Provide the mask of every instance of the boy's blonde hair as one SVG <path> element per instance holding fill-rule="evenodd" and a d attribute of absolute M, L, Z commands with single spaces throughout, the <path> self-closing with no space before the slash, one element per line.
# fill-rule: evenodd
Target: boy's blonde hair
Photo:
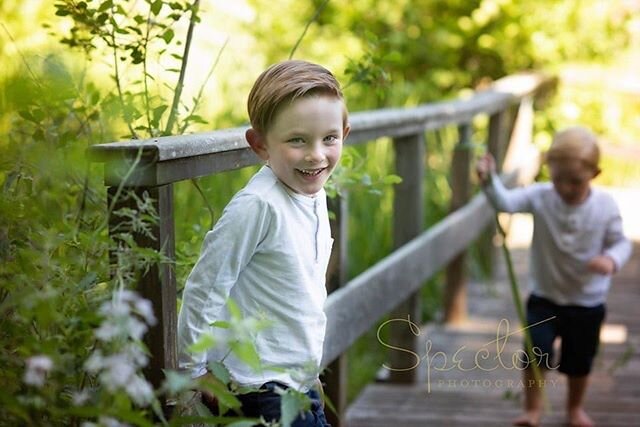
<path fill-rule="evenodd" d="M 247 103 L 249 116 L 252 128 L 261 133 L 266 133 L 280 107 L 300 97 L 320 94 L 332 96 L 344 101 L 340 85 L 332 73 L 322 66 L 301 60 L 288 60 L 272 65 L 259 76 L 250 92 Z M 343 124 L 347 125 L 347 112 L 345 104 L 343 115 Z"/>
<path fill-rule="evenodd" d="M 567 160 L 579 160 L 586 166 L 591 167 L 594 171 L 599 171 L 599 166 L 600 152 L 596 136 L 587 128 L 580 126 L 573 126 L 565 129 L 555 134 L 551 146 L 546 155 L 547 162 Z"/>

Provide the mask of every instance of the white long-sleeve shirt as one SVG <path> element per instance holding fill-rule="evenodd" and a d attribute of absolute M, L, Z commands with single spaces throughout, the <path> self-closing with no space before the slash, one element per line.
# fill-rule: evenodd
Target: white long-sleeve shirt
<path fill-rule="evenodd" d="M 189 354 L 187 348 L 205 332 L 220 333 L 220 329 L 209 326 L 214 321 L 228 321 L 230 317 L 226 303 L 229 297 L 238 305 L 244 316 L 266 317 L 271 324 L 255 336 L 255 344 L 263 369 L 256 372 L 232 354 L 225 358 L 224 363 L 234 380 L 241 385 L 258 386 L 269 381 L 279 381 L 299 390 L 305 390 L 316 379 L 322 355 L 326 323 L 324 305 L 326 298 L 325 275 L 332 244 L 324 189 L 313 198 L 294 193 L 283 185 L 266 165 L 233 198 L 214 227 L 205 237 L 200 256 L 186 282 L 178 323 L 179 367 L 191 370 L 194 377 L 205 374 L 207 360 L 222 360 L 229 350 L 218 345 L 206 354 Z M 287 369 L 294 373 L 269 369 L 269 365 Z"/>
<path fill-rule="evenodd" d="M 611 283 L 610 276 L 590 272 L 587 268 L 587 263 L 594 257 L 600 255 L 608 255 L 614 260 L 617 272 L 629 258 L 632 250 L 632 244 L 623 234 L 622 222 L 618 207 L 611 196 L 597 188 L 592 187 L 586 200 L 577 206 L 567 205 L 556 192 L 551 183 L 536 183 L 529 186 L 510 190 L 506 189 L 498 177 L 493 175 L 490 183 L 483 188 L 486 194 L 494 203 L 499 210 L 507 212 L 527 212 L 533 214 L 534 230 L 530 253 L 530 291 L 535 295 L 547 298 L 559 305 L 576 305 L 589 307 L 604 303 Z"/>

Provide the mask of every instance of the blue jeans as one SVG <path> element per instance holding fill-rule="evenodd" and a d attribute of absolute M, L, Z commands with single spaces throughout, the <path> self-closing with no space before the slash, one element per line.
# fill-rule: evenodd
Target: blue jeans
<path fill-rule="evenodd" d="M 278 421 L 281 417 L 281 396 L 274 391 L 276 387 L 283 388 L 288 388 L 284 385 L 276 382 L 268 382 L 263 385 L 260 391 L 239 395 L 236 397 L 241 401 L 242 405 L 241 409 L 244 416 L 253 418 L 257 418 L 263 416 L 266 421 Z M 331 427 L 326 419 L 318 391 L 312 389 L 306 393 L 311 401 L 311 406 L 309 410 L 299 415 L 290 426 L 295 427 Z"/>

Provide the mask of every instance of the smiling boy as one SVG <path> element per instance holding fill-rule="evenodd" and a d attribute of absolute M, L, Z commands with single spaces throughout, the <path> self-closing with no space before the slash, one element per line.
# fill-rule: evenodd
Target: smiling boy
<path fill-rule="evenodd" d="M 263 417 L 269 422 L 281 419 L 279 389 L 293 388 L 306 393 L 311 400 L 311 408 L 297 417 L 292 426 L 328 426 L 316 385 L 322 356 L 326 322 L 324 303 L 326 299 L 325 276 L 332 245 L 324 186 L 340 159 L 343 142 L 350 131 L 346 107 L 339 84 L 329 71 L 316 64 L 293 60 L 275 64 L 262 73 L 254 84 L 248 99 L 248 109 L 251 125 L 245 136 L 252 150 L 266 163 L 233 198 L 212 230 L 207 233 L 199 258 L 187 280 L 178 321 L 179 366 L 191 370 L 193 378 L 207 374 L 207 361 L 222 361 L 238 385 L 257 388 L 259 392 L 238 395 L 244 416 Z M 191 354 L 187 350 L 204 333 L 212 332 L 211 322 L 230 319 L 227 305 L 229 297 L 236 303 L 244 316 L 264 316 L 271 321 L 270 327 L 258 333 L 254 340 L 262 368 L 256 372 L 224 348 L 215 348 L 207 354 Z M 214 397 L 204 393 L 205 401 L 211 402 Z"/>

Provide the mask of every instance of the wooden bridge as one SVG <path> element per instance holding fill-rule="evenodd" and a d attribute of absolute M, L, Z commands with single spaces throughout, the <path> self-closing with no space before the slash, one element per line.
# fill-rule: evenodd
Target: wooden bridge
<path fill-rule="evenodd" d="M 475 294 L 467 295 L 464 262 L 466 249 L 487 229 L 490 233 L 493 215 L 483 196 L 470 197 L 471 136 L 477 117 L 487 117 L 486 141 L 488 149 L 504 167 L 507 182 L 531 180 L 539 167 L 531 145 L 535 101 L 554 88 L 555 79 L 535 74 L 507 76 L 489 88 L 464 99 L 428 104 L 408 109 L 386 109 L 351 114 L 352 131 L 347 144 L 375 143 L 381 137 L 392 137 L 396 172 L 404 181 L 394 188 L 394 252 L 353 279 L 345 278 L 348 259 L 347 220 L 348 204 L 346 199 L 330 200 L 336 216 L 331 225 L 335 241 L 327 284 L 330 293 L 326 306 L 328 322 L 323 365 L 329 368 L 325 377 L 327 392 L 337 409 L 333 425 L 368 426 L 451 425 L 483 416 L 480 425 L 498 425 L 518 408 L 513 402 L 502 398 L 499 391 L 477 387 L 444 387 L 439 380 L 472 378 L 455 372 L 431 372 L 430 393 L 425 394 L 424 367 L 391 372 L 385 384 L 370 385 L 347 412 L 346 395 L 347 351 L 356 339 L 380 324 L 382 318 L 410 319 L 420 325 L 419 290 L 426 280 L 445 268 L 447 280 L 443 309 L 446 325 L 464 324 L 467 318 L 467 306 L 485 308 Z M 89 152 L 95 160 L 105 163 L 105 183 L 108 187 L 109 203 L 125 186 L 140 194 L 147 192 L 153 198 L 160 220 L 153 230 L 154 239 L 141 235 L 135 237 L 139 245 L 161 251 L 169 261 L 152 267 L 140 280 L 139 291 L 152 302 L 159 322 L 146 339 L 152 355 L 149 370 L 150 378 L 157 386 L 163 378 L 162 369 L 176 367 L 176 286 L 173 265 L 175 250 L 173 183 L 257 164 L 258 160 L 244 140 L 244 127 L 206 133 L 93 146 Z M 459 141 L 452 155 L 452 185 L 451 214 L 432 228 L 424 230 L 423 221 L 425 160 L 425 132 L 447 126 L 458 127 Z M 496 321 L 504 315 L 500 307 L 509 306 L 497 299 L 490 303 L 497 306 L 480 325 L 485 331 L 445 328 L 428 328 L 433 350 L 440 349 L 446 354 L 453 348 L 464 344 L 470 350 L 495 333 Z M 424 344 L 403 322 L 390 323 L 389 345 L 423 354 Z M 396 351 L 390 353 L 389 366 L 407 366 L 407 352 Z M 116 206 L 136 207 L 132 202 L 115 197 Z M 497 380 L 504 372 L 495 369 L 491 377 Z M 611 412 L 622 406 L 623 400 L 616 400 Z M 518 342 L 514 338 L 508 343 L 510 351 Z M 117 218 L 112 218 L 110 229 L 117 227 Z M 512 370 L 509 379 L 519 376 Z"/>
<path fill-rule="evenodd" d="M 420 357 L 427 355 L 416 368 L 418 380 L 410 385 L 381 382 L 367 386 L 347 411 L 346 424 L 350 427 L 484 426 L 488 427 L 509 426 L 521 410 L 521 371 L 513 368 L 512 355 L 521 348 L 522 338 L 509 287 L 503 262 L 498 262 L 498 275 L 489 283 L 470 283 L 468 291 L 469 315 L 467 320 L 457 325 L 420 325 Z M 615 277 L 608 300 L 608 313 L 601 336 L 601 347 L 595 362 L 591 383 L 586 396 L 586 408 L 598 427 L 640 426 L 640 354 L 637 348 L 640 341 L 640 318 L 637 307 L 640 302 L 640 232 L 635 232 L 634 256 Z M 553 371 L 546 376 L 545 390 L 549 404 L 542 420 L 542 426 L 556 427 L 565 426 L 566 377 Z M 511 252 L 521 285 L 525 288 L 528 248 L 519 247 Z M 617 192 L 624 197 L 640 200 L 640 189 Z M 639 224 L 636 208 L 632 211 L 627 209 L 622 216 Z M 457 351 L 457 363 L 452 359 Z"/>

